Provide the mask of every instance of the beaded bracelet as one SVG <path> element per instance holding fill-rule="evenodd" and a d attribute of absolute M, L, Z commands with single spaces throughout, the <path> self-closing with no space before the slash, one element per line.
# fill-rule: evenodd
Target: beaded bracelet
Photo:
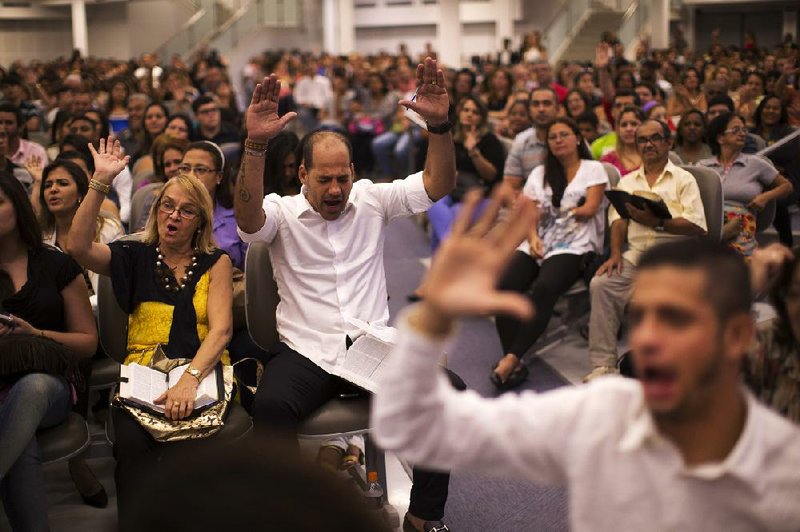
<path fill-rule="evenodd" d="M 102 194 L 106 195 L 111 191 L 111 186 L 103 183 L 95 179 L 91 179 L 88 186 L 93 189 L 101 193 Z"/>
<path fill-rule="evenodd" d="M 244 143 L 244 148 L 247 149 L 262 151 L 266 151 L 268 144 L 268 142 L 261 143 L 253 141 L 247 138 Z"/>

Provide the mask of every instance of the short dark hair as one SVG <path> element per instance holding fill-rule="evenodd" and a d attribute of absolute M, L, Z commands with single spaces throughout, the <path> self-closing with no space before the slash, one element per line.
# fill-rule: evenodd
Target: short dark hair
<path fill-rule="evenodd" d="M 723 324 L 736 315 L 750 313 L 753 299 L 748 268 L 740 254 L 725 244 L 709 238 L 692 238 L 670 242 L 652 247 L 642 255 L 637 267 L 638 272 L 666 266 L 672 266 L 684 269 L 700 269 L 706 274 L 705 295 L 714 308 L 719 319 Z"/>
<path fill-rule="evenodd" d="M 599 120 L 595 112 L 591 110 L 587 110 L 580 114 L 574 119 L 577 124 L 588 122 L 595 128 L 599 128 Z"/>
<path fill-rule="evenodd" d="M 707 109 L 709 109 L 713 106 L 723 104 L 728 108 L 730 112 L 734 112 L 734 104 L 732 99 L 727 95 L 717 95 L 708 100 L 707 105 Z"/>
<path fill-rule="evenodd" d="M 628 89 L 621 89 L 617 90 L 612 100 L 612 106 L 619 97 L 634 97 L 634 104 L 638 107 L 641 103 L 640 99 L 634 90 Z"/>
<path fill-rule="evenodd" d="M 2 101 L 0 104 L 0 112 L 5 113 L 10 113 L 14 115 L 16 122 L 18 128 L 23 122 L 20 108 L 10 102 L 6 101 Z"/>
<path fill-rule="evenodd" d="M 216 104 L 216 101 L 211 97 L 207 95 L 201 95 L 192 102 L 192 108 L 194 113 L 197 114 L 199 107 L 207 104 L 212 103 Z"/>
<path fill-rule="evenodd" d="M 308 134 L 301 140 L 299 149 L 302 154 L 302 163 L 307 172 L 313 168 L 313 151 L 316 144 L 327 139 L 335 139 L 340 141 L 347 147 L 351 164 L 353 159 L 353 151 L 351 142 L 346 136 L 336 131 L 328 130 L 317 130 Z"/>
<path fill-rule="evenodd" d="M 74 161 L 75 160 L 80 160 L 84 162 L 90 175 L 94 173 L 95 168 L 93 159 L 90 155 L 87 155 L 88 149 L 87 152 L 77 150 L 73 151 L 72 150 L 59 153 L 55 160 L 57 161 L 64 160 Z"/>
<path fill-rule="evenodd" d="M 553 95 L 554 105 L 556 107 L 558 107 L 560 102 L 558 94 L 556 90 L 551 87 L 546 86 L 542 87 L 537 87 L 532 89 L 529 94 L 529 102 L 533 100 L 533 93 L 540 91 L 545 91 L 549 92 Z"/>

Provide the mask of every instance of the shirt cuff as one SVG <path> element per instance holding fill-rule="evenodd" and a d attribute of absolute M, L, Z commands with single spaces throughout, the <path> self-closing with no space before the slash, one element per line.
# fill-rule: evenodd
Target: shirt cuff
<path fill-rule="evenodd" d="M 422 170 L 405 178 L 401 183 L 405 190 L 408 207 L 414 214 L 425 212 L 430 209 L 434 202 L 430 197 L 425 188 Z"/>
<path fill-rule="evenodd" d="M 407 362 L 410 358 L 420 362 L 414 366 L 424 365 L 433 366 L 441 362 L 442 355 L 454 344 L 459 328 L 459 324 L 455 324 L 449 334 L 435 337 L 418 330 L 409 321 L 409 316 L 415 306 L 413 305 L 402 310 L 397 320 L 398 330 L 397 341 L 395 349 L 396 353 L 403 353 L 402 358 Z"/>
<path fill-rule="evenodd" d="M 265 216 L 265 221 L 261 228 L 254 233 L 247 233 L 237 226 L 237 233 L 240 239 L 247 244 L 260 241 L 268 241 L 271 233 L 271 228 L 269 226 L 268 221 Z"/>

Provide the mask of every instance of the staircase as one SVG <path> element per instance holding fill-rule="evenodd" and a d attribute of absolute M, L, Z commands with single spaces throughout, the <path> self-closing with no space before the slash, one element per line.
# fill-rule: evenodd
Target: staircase
<path fill-rule="evenodd" d="M 595 53 L 595 49 L 600 40 L 603 31 L 611 30 L 618 32 L 623 20 L 624 12 L 614 10 L 602 5 L 597 5 L 589 9 L 586 16 L 579 19 L 574 36 L 559 59 L 569 61 L 593 61 Z"/>
<path fill-rule="evenodd" d="M 561 60 L 585 62 L 593 60 L 596 46 L 600 39 L 602 32 L 607 30 L 616 31 L 626 49 L 633 49 L 641 32 L 645 30 L 649 21 L 649 0 L 567 0 L 547 28 L 545 35 L 545 42 L 550 51 L 550 61 L 554 64 Z"/>

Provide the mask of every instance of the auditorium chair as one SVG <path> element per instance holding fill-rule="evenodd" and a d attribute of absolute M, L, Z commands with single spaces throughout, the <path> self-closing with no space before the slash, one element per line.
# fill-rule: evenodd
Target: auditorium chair
<path fill-rule="evenodd" d="M 385 458 L 383 453 L 374 446 L 368 434 L 369 428 L 370 398 L 367 394 L 355 397 L 339 397 L 330 400 L 298 428 L 298 438 L 305 439 L 325 440 L 329 438 L 365 434 L 365 462 L 367 471 L 376 471 L 386 494 Z M 269 351 L 278 340 L 276 317 L 276 311 L 279 300 L 278 289 L 274 277 L 267 243 L 255 242 L 250 244 L 246 257 L 246 289 L 245 293 L 247 326 L 253 341 L 264 350 Z M 367 487 L 363 476 L 358 479 L 363 488 Z M 362 474 L 361 468 L 352 468 Z M 268 365 L 264 371 L 269 371 Z"/>
<path fill-rule="evenodd" d="M 36 437 L 40 450 L 42 462 L 48 463 L 66 460 L 81 454 L 90 444 L 90 434 L 85 418 L 71 411 L 64 422 L 55 426 L 37 431 Z"/>
<path fill-rule="evenodd" d="M 120 308 L 114 295 L 111 280 L 108 276 L 100 275 L 98 285 L 98 327 L 100 343 L 105 353 L 112 359 L 120 364 L 124 363 L 127 352 L 127 339 L 128 315 Z M 252 420 L 242 406 L 232 400 L 229 407 L 224 428 L 214 435 L 215 441 L 223 443 L 236 441 L 249 433 L 252 429 Z M 106 434 L 109 441 L 114 443 L 113 428 L 110 415 L 106 427 Z M 135 239 L 135 235 L 129 235 L 124 239 Z"/>
<path fill-rule="evenodd" d="M 689 172 L 695 179 L 697 183 L 704 208 L 706 220 L 708 237 L 717 240 L 722 240 L 723 218 L 723 208 L 724 202 L 721 178 L 716 171 L 708 167 L 691 165 L 684 165 L 680 167 Z"/>

